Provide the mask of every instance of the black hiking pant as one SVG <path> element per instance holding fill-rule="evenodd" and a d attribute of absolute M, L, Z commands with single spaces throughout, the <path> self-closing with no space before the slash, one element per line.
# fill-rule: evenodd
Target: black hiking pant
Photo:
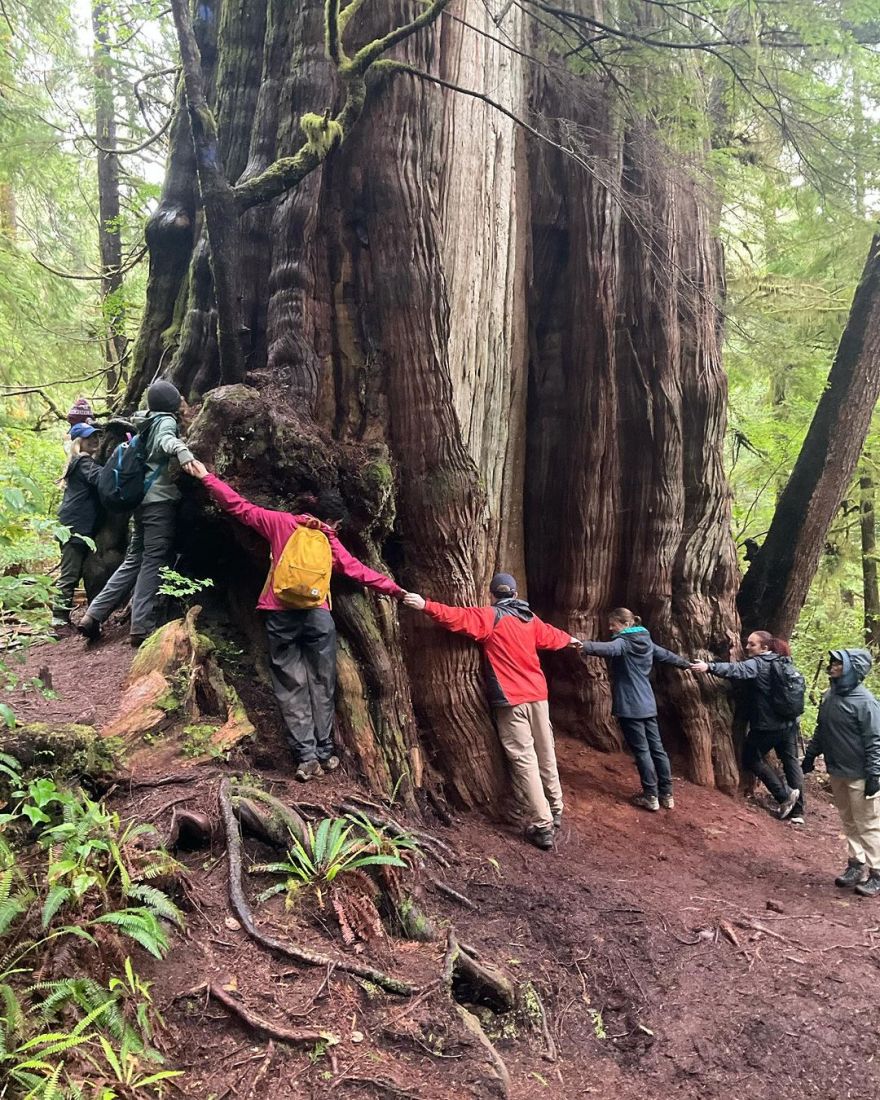
<path fill-rule="evenodd" d="M 60 570 L 57 586 L 60 597 L 55 613 L 57 618 L 69 621 L 75 591 L 82 577 L 85 563 L 92 551 L 76 534 L 71 534 L 70 538 L 62 544 Z"/>
<path fill-rule="evenodd" d="M 792 815 L 804 815 L 804 777 L 801 767 L 798 743 L 798 722 L 792 721 L 787 726 L 777 730 L 760 730 L 750 729 L 743 748 L 743 767 L 759 779 L 778 803 L 782 803 L 787 797 L 789 789 L 800 790 L 800 796 L 792 811 Z M 775 752 L 782 766 L 785 778 L 784 783 L 776 771 L 764 759 L 771 751 Z"/>
<path fill-rule="evenodd" d="M 327 760 L 334 752 L 334 701 L 336 682 L 336 628 L 330 612 L 323 608 L 302 610 L 289 610 L 267 613 L 265 623 L 268 641 L 270 669 L 274 693 L 279 704 L 296 763 Z"/>
<path fill-rule="evenodd" d="M 139 637 L 151 634 L 157 628 L 158 590 L 161 584 L 160 571 L 168 562 L 174 540 L 177 503 L 172 500 L 140 505 L 134 512 L 131 531 L 125 558 L 87 609 L 87 613 L 98 622 L 104 622 L 114 609 L 122 605 L 131 594 L 132 604 L 130 635 Z"/>
<path fill-rule="evenodd" d="M 672 794 L 672 773 L 669 758 L 663 745 L 656 716 L 644 718 L 617 717 L 625 739 L 634 756 L 642 784 L 644 795 L 651 797 L 663 797 Z"/>

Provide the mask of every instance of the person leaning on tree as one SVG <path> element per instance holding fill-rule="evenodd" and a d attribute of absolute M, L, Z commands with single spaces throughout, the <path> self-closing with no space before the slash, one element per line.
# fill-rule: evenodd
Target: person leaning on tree
<path fill-rule="evenodd" d="M 639 617 L 622 607 L 609 612 L 609 628 L 612 638 L 610 642 L 584 641 L 582 647 L 582 655 L 602 657 L 609 661 L 612 684 L 612 711 L 633 754 L 642 784 L 642 793 L 632 797 L 633 804 L 649 811 L 674 808 L 671 764 L 661 738 L 657 718 L 657 706 L 649 677 L 654 661 L 669 664 L 682 669 L 690 669 L 690 661 L 654 643 Z"/>
<path fill-rule="evenodd" d="M 276 593 L 275 574 L 298 527 L 321 533 L 326 541 L 321 547 L 327 552 L 327 582 L 330 569 L 386 596 L 401 599 L 405 591 L 391 579 L 365 565 L 348 552 L 338 539 L 337 531 L 349 514 L 339 493 L 331 490 L 321 492 L 308 513 L 295 514 L 262 508 L 249 502 L 197 460 L 188 472 L 200 480 L 219 507 L 263 536 L 270 543 L 271 565 L 256 608 L 265 613 L 271 679 L 296 763 L 295 778 L 302 783 L 339 767 L 334 738 L 336 671 L 336 629 L 329 607 L 329 594 L 318 597 L 318 606 L 291 607 Z"/>
<path fill-rule="evenodd" d="M 560 828 L 564 802 L 556 762 L 552 727 L 549 716 L 547 684 L 540 665 L 538 650 L 559 650 L 571 645 L 581 646 L 577 638 L 540 620 L 531 610 L 527 602 L 518 598 L 516 580 L 509 574 L 499 573 L 491 580 L 489 607 L 453 607 L 429 600 L 416 593 L 407 593 L 402 600 L 405 606 L 425 612 L 430 618 L 451 632 L 465 634 L 483 647 L 489 699 L 495 715 L 499 738 L 510 763 L 515 795 L 529 820 L 525 835 L 532 844 L 546 850 L 554 846 L 554 828 Z"/>
<path fill-rule="evenodd" d="M 862 683 L 872 666 L 872 657 L 866 649 L 842 649 L 830 651 L 828 668 L 829 686 L 820 703 L 815 734 L 807 746 L 802 766 L 804 772 L 812 772 L 817 756 L 824 756 L 833 796 L 845 833 L 849 857 L 848 866 L 834 882 L 841 887 L 855 887 L 856 892 L 867 897 L 880 896 L 880 743 L 880 703 Z"/>

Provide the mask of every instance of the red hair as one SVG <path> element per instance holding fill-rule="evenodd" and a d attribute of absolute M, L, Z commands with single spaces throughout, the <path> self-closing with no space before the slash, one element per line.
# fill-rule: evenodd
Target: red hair
<path fill-rule="evenodd" d="M 760 630 L 752 631 L 752 634 L 760 639 L 762 645 L 772 652 L 784 657 L 791 657 L 790 645 L 784 639 L 776 637 L 766 631 Z"/>

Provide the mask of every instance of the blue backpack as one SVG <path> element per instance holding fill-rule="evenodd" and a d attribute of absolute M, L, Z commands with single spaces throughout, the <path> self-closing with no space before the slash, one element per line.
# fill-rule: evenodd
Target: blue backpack
<path fill-rule="evenodd" d="M 157 417 L 146 426 L 145 432 L 130 436 L 116 447 L 103 467 L 97 483 L 98 496 L 104 508 L 110 513 L 123 513 L 132 511 L 141 504 L 145 496 L 169 459 L 166 455 L 162 456 L 154 473 L 147 475 L 147 465 L 153 426 L 161 418 Z"/>

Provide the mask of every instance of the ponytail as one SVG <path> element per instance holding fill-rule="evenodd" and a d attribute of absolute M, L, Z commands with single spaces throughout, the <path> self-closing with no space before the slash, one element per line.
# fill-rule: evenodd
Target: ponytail
<path fill-rule="evenodd" d="M 619 607 L 609 611 L 609 618 L 626 626 L 631 625 L 641 625 L 642 621 L 640 617 L 625 607 Z"/>
<path fill-rule="evenodd" d="M 771 652 L 781 656 L 790 658 L 791 652 L 788 642 L 781 638 L 773 636 L 769 631 L 757 630 L 751 633 L 760 639 L 763 646 Z"/>

